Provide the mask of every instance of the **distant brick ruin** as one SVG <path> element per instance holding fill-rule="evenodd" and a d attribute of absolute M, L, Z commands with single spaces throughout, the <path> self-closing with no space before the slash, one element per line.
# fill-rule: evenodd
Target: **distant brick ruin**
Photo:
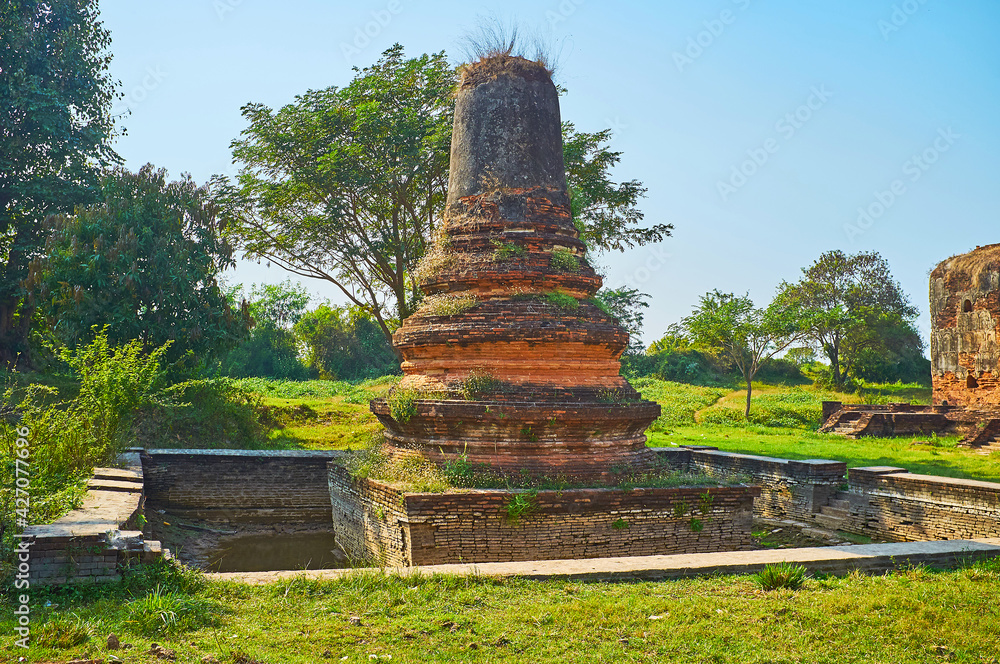
<path fill-rule="evenodd" d="M 1000 330 L 1000 244 L 993 244 L 947 260 L 937 266 L 930 276 L 931 336 L 931 352 L 934 404 L 958 406 L 969 409 L 1000 410 L 1000 352 L 997 341 Z"/>
<path fill-rule="evenodd" d="M 462 455 L 471 463 L 485 463 L 498 470 L 556 476 L 600 476 L 613 467 L 627 471 L 651 460 L 643 431 L 660 415 L 659 405 L 642 399 L 619 373 L 619 359 L 629 340 L 626 331 L 592 299 L 602 282 L 586 259 L 586 249 L 573 220 L 566 181 L 557 90 L 544 66 L 519 57 L 497 56 L 466 66 L 457 89 L 447 208 L 434 245 L 417 272 L 427 300 L 394 334 L 394 346 L 402 353 L 404 378 L 388 399 L 375 399 L 370 407 L 385 427 L 387 442 L 395 454 L 417 454 L 439 463 Z"/>
<path fill-rule="evenodd" d="M 1000 244 L 992 244 L 948 259 L 937 266 L 930 274 L 931 350 L 933 405 L 928 407 L 897 404 L 882 406 L 845 405 L 833 402 L 824 404 L 824 424 L 820 431 L 836 432 L 851 436 L 887 436 L 920 433 L 958 433 L 964 436 L 961 444 L 986 452 L 1000 449 L 1000 353 L 996 340 L 1000 331 Z"/>

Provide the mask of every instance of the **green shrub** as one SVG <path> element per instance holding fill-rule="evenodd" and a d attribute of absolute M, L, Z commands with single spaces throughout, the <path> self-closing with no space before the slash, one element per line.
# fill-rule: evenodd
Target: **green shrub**
<path fill-rule="evenodd" d="M 306 365 L 318 372 L 320 378 L 347 380 L 371 379 L 400 372 L 399 361 L 380 326 L 368 312 L 358 307 L 340 307 L 324 304 L 304 315 L 293 327 L 294 336 L 306 347 Z"/>
<path fill-rule="evenodd" d="M 491 242 L 495 248 L 493 254 L 494 261 L 503 261 L 522 256 L 526 254 L 526 248 L 511 242 L 505 242 L 495 238 Z"/>
<path fill-rule="evenodd" d="M 39 384 L 32 384 L 23 389 L 8 386 L 3 393 L 4 404 L 18 404 L 0 424 L 0 531 L 4 537 L 0 546 L 5 552 L 10 546 L 15 516 L 13 498 L 18 429 L 27 429 L 28 450 L 31 472 L 32 500 L 28 509 L 28 522 L 33 524 L 50 522 L 78 505 L 85 493 L 84 484 L 93 467 L 111 463 L 130 442 L 135 419 L 139 410 L 156 402 L 157 388 L 161 382 L 160 361 L 167 349 L 167 344 L 146 354 L 138 341 L 115 347 L 111 346 L 103 329 L 91 343 L 72 349 L 58 349 L 58 356 L 71 368 L 80 387 L 73 398 L 67 398 L 54 388 Z M 8 559 L 3 555 L 0 572 L 7 572 Z"/>
<path fill-rule="evenodd" d="M 387 399 L 392 417 L 398 422 L 406 424 L 417 412 L 417 404 L 421 397 L 421 393 L 417 390 L 411 389 L 404 389 L 394 388 L 390 393 Z"/>
<path fill-rule="evenodd" d="M 461 390 L 463 397 L 467 400 L 476 400 L 486 395 L 494 393 L 508 391 L 509 387 L 505 382 L 498 379 L 488 372 L 479 370 L 473 370 L 469 374 L 461 383 Z"/>
<path fill-rule="evenodd" d="M 504 507 L 504 517 L 506 521 L 512 525 L 518 525 L 521 521 L 529 516 L 538 509 L 537 493 L 535 491 L 517 492 L 510 497 Z"/>
<path fill-rule="evenodd" d="M 576 272 L 580 270 L 581 266 L 580 260 L 570 249 L 563 247 L 556 247 L 551 253 L 550 264 L 553 269 L 564 272 Z"/>
<path fill-rule="evenodd" d="M 804 584 L 806 576 L 806 570 L 803 566 L 786 562 L 768 564 L 752 576 L 753 580 L 765 591 L 780 589 L 798 590 Z"/>
<path fill-rule="evenodd" d="M 579 306 L 579 301 L 571 295 L 559 292 L 551 292 L 545 294 L 545 299 L 548 303 L 565 310 L 576 310 Z"/>
<path fill-rule="evenodd" d="M 233 379 L 217 378 L 184 381 L 162 389 L 159 402 L 143 410 L 135 431 L 137 442 L 141 445 L 151 447 L 172 447 L 255 448 L 263 444 L 265 431 L 262 422 L 266 411 L 259 396 Z"/>

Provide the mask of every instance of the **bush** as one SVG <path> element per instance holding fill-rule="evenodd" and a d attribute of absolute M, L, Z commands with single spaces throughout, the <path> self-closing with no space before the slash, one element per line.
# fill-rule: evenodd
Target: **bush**
<path fill-rule="evenodd" d="M 693 349 L 666 351 L 653 356 L 654 368 L 651 374 L 661 380 L 707 386 L 730 386 L 734 381 L 734 377 L 727 374 L 714 358 L 707 354 Z"/>
<path fill-rule="evenodd" d="M 545 294 L 545 300 L 550 304 L 564 310 L 576 310 L 579 306 L 579 301 L 571 295 L 558 292 L 550 292 Z"/>
<path fill-rule="evenodd" d="M 306 380 L 316 373 L 305 366 L 299 357 L 297 343 L 291 331 L 269 325 L 263 325 L 254 328 L 246 339 L 222 358 L 219 363 L 219 372 L 226 376 L 238 378 L 251 377 L 267 377 L 294 380 Z"/>
<path fill-rule="evenodd" d="M 321 378 L 347 380 L 362 380 L 400 373 L 399 361 L 379 326 L 367 313 L 357 307 L 343 308 L 325 304 L 304 315 L 294 328 L 295 336 L 307 347 L 307 365 L 318 372 Z"/>
<path fill-rule="evenodd" d="M 261 420 L 265 410 L 259 396 L 236 381 L 226 378 L 189 380 L 169 386 L 160 392 L 161 397 L 158 402 L 141 411 L 134 432 L 137 444 L 147 447 L 170 447 L 255 448 L 263 444 L 265 432 Z"/>
<path fill-rule="evenodd" d="M 754 379 L 763 382 L 771 384 L 800 384 L 809 382 L 802 372 L 800 365 L 791 360 L 780 358 L 768 358 L 761 366 Z"/>
<path fill-rule="evenodd" d="M 761 570 L 753 575 L 753 579 L 763 590 L 768 591 L 784 588 L 784 589 L 795 590 L 801 588 L 805 581 L 806 575 L 806 570 L 803 566 L 785 562 L 768 564 Z"/>
<path fill-rule="evenodd" d="M 79 390 L 73 398 L 65 399 L 55 388 L 33 383 L 21 391 L 11 386 L 5 389 L 3 399 L 6 404 L 17 404 L 0 424 L 0 547 L 6 551 L 10 545 L 15 523 L 14 500 L 18 430 L 27 429 L 28 451 L 31 473 L 32 500 L 28 509 L 28 524 L 48 523 L 78 505 L 85 493 L 85 481 L 95 466 L 111 463 L 129 443 L 137 412 L 157 402 L 158 388 L 161 382 L 160 362 L 169 343 L 146 354 L 137 340 L 117 347 L 110 346 L 105 332 L 101 330 L 90 344 L 72 349 L 60 349 L 58 354 L 79 381 Z"/>
<path fill-rule="evenodd" d="M 553 269 L 564 272 L 576 272 L 580 270 L 581 266 L 580 259 L 570 250 L 564 247 L 557 247 L 552 251 L 550 259 L 550 264 Z"/>

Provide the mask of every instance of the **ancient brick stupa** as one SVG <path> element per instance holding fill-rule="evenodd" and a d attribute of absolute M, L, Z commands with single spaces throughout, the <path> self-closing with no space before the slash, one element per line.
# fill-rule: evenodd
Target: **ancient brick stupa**
<path fill-rule="evenodd" d="M 962 435 L 960 446 L 976 448 L 985 453 L 1000 450 L 1000 347 L 997 340 L 1000 333 L 1000 244 L 993 244 L 944 260 L 930 273 L 931 367 L 933 386 L 933 406 L 919 406 L 903 403 L 874 407 L 870 405 L 846 405 L 830 402 L 824 404 L 825 421 L 820 431 L 837 432 L 852 436 L 884 436 L 938 433 Z"/>
<path fill-rule="evenodd" d="M 387 399 L 375 399 L 370 406 L 385 427 L 387 446 L 395 455 L 420 455 L 439 463 L 462 455 L 471 463 L 486 463 L 496 470 L 552 476 L 595 477 L 642 467 L 651 459 L 643 432 L 661 411 L 657 404 L 643 400 L 619 373 L 619 359 L 628 342 L 627 332 L 592 299 L 602 282 L 586 259 L 586 248 L 573 221 L 565 173 L 557 92 L 546 67 L 519 57 L 497 56 L 465 66 L 457 91 L 447 207 L 435 244 L 417 272 L 427 301 L 394 335 L 394 346 L 402 353 L 404 378 Z"/>
<path fill-rule="evenodd" d="M 930 300 L 932 325 L 931 342 L 932 372 L 935 404 L 993 411 L 1000 414 L 1000 348 L 997 343 L 1000 332 L 1000 243 L 979 248 L 972 252 L 951 258 L 939 264 L 930 275 Z"/>

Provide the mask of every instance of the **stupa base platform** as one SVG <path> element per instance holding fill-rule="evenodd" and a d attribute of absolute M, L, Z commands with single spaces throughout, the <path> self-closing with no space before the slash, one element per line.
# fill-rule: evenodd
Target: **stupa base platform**
<path fill-rule="evenodd" d="M 442 463 L 459 458 L 472 465 L 485 464 L 500 472 L 546 477 L 599 480 L 617 472 L 640 471 L 654 462 L 654 456 L 647 446 L 644 430 L 660 413 L 658 404 L 644 401 L 617 403 L 424 400 L 418 401 L 404 422 L 394 416 L 386 398 L 371 401 L 371 409 L 385 427 L 385 440 L 394 455 L 418 455 L 433 462 Z"/>
<path fill-rule="evenodd" d="M 761 492 L 757 486 L 652 488 L 589 488 L 533 491 L 492 489 L 482 490 L 458 490 L 441 493 L 416 493 L 366 478 L 353 478 L 342 465 L 330 462 L 329 477 L 335 537 L 350 558 L 386 566 L 405 566 L 459 563 L 510 562 L 534 560 L 578 559 L 747 550 L 753 548 L 751 533 L 753 501 Z"/>

